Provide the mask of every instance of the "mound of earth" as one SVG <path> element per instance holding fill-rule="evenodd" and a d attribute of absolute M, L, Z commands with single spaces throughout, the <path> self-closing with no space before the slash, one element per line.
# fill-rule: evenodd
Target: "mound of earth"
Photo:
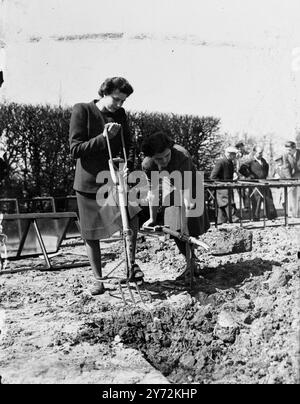
<path fill-rule="evenodd" d="M 0 372 L 2 383 L 196 383 L 211 384 L 226 383 L 291 384 L 299 383 L 299 361 L 300 357 L 299 336 L 299 264 L 297 259 L 296 228 L 270 228 L 248 232 L 232 226 L 233 233 L 213 230 L 202 236 L 202 240 L 222 251 L 222 246 L 215 240 L 228 239 L 226 250 L 233 254 L 217 257 L 199 250 L 197 254 L 201 265 L 201 276 L 193 279 L 192 287 L 175 279 L 185 268 L 184 258 L 178 253 L 174 241 L 142 235 L 138 239 L 137 261 L 145 273 L 145 287 L 140 291 L 143 302 L 134 286 L 130 291 L 125 285 L 123 301 L 118 282 L 124 274 L 123 243 L 119 241 L 103 244 L 104 275 L 107 291 L 104 295 L 93 297 L 87 292 L 93 280 L 91 270 L 87 267 L 42 272 L 43 258 L 33 258 L 10 262 L 10 269 L 0 275 Z M 64 243 L 59 255 L 52 258 L 54 265 L 86 261 L 85 250 L 79 239 L 72 239 Z"/>

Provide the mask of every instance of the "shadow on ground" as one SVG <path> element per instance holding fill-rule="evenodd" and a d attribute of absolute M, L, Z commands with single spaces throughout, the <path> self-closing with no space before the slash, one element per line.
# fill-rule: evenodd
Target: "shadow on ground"
<path fill-rule="evenodd" d="M 218 290 L 223 290 L 241 287 L 246 280 L 261 276 L 266 272 L 272 271 L 273 266 L 280 266 L 281 264 L 276 261 L 264 260 L 259 258 L 252 260 L 248 260 L 236 263 L 228 263 L 215 268 L 207 267 L 203 267 L 201 276 L 195 278 L 190 286 L 190 280 L 183 281 L 171 280 L 157 281 L 150 283 L 145 283 L 145 287 L 150 291 L 153 298 L 154 299 L 166 300 L 170 295 L 176 295 L 186 291 L 188 292 L 193 296 L 197 295 L 200 291 L 208 295 L 218 292 Z"/>

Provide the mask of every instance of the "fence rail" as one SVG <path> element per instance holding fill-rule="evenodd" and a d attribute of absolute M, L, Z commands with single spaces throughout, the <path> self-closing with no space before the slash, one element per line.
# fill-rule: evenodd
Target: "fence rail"
<path fill-rule="evenodd" d="M 254 192 L 258 192 L 261 194 L 263 202 L 263 219 L 264 227 L 266 227 L 266 200 L 264 196 L 264 189 L 278 189 L 282 188 L 284 193 L 282 206 L 283 208 L 284 226 L 293 225 L 300 225 L 300 221 L 296 223 L 289 223 L 289 214 L 288 216 L 289 204 L 288 189 L 297 187 L 299 190 L 299 198 L 300 196 L 300 179 L 267 179 L 265 180 L 249 180 L 227 181 L 206 181 L 204 185 L 205 191 L 207 196 L 206 201 L 207 205 L 213 198 L 215 215 L 215 225 L 218 226 L 217 221 L 217 212 L 218 208 L 217 201 L 217 190 L 234 190 L 238 191 L 239 207 L 239 221 L 241 226 L 243 226 L 243 213 L 242 190 L 248 190 L 250 189 Z M 229 215 L 231 216 L 231 206 L 233 204 L 232 193 L 228 192 Z M 232 217 L 229 217 L 230 222 Z M 300 202 L 298 198 L 298 205 Z"/>
<path fill-rule="evenodd" d="M 299 187 L 299 198 L 300 196 L 300 179 L 267 179 L 265 180 L 250 180 L 226 181 L 205 181 L 204 185 L 205 193 L 205 202 L 207 207 L 213 210 L 213 217 L 210 221 L 214 222 L 216 227 L 218 226 L 217 219 L 218 206 L 217 203 L 217 190 L 228 190 L 237 191 L 239 203 L 239 223 L 243 227 L 243 218 L 245 217 L 242 198 L 242 193 L 239 191 L 250 189 L 256 191 L 261 192 L 263 197 L 263 189 L 283 189 L 283 201 L 282 205 L 284 222 L 284 226 L 300 224 L 300 220 L 296 223 L 289 222 L 288 212 L 289 206 L 289 188 Z M 35 213 L 78 212 L 76 195 L 66 195 L 68 196 L 54 197 L 46 196 L 29 199 L 0 199 L 0 212 L 7 213 Z M 266 226 L 266 216 L 265 199 L 263 198 L 263 216 L 262 216 L 264 227 Z M 233 203 L 232 195 L 228 191 L 228 202 L 230 208 Z M 74 236 L 78 230 L 74 228 Z M 231 210 L 229 207 L 229 212 L 231 215 Z M 252 217 L 249 218 L 251 222 Z"/>

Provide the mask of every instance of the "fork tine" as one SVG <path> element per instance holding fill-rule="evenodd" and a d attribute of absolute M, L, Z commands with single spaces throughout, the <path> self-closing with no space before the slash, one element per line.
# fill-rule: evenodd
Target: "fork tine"
<path fill-rule="evenodd" d="M 126 307 L 127 304 L 124 293 L 122 288 L 121 281 L 119 281 L 118 286 L 119 284 L 119 289 L 124 303 Z"/>
<path fill-rule="evenodd" d="M 139 296 L 142 303 L 145 304 L 145 302 L 142 296 L 139 286 L 135 283 L 135 286 Z"/>
<path fill-rule="evenodd" d="M 130 293 L 131 299 L 134 305 L 136 306 L 136 303 L 132 292 L 130 286 L 129 282 L 128 281 L 126 282 L 129 293 Z"/>

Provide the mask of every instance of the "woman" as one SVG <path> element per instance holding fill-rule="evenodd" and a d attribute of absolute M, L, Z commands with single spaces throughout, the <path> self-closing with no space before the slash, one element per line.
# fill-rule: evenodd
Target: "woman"
<path fill-rule="evenodd" d="M 177 144 L 163 132 L 156 132 L 145 139 L 142 145 L 142 150 L 145 157 L 142 163 L 142 167 L 146 174 L 149 180 L 153 184 L 154 173 L 166 173 L 167 178 L 163 177 L 163 183 L 171 191 L 170 198 L 170 206 L 174 205 L 181 206 L 183 202 L 178 199 L 178 191 L 183 195 L 184 203 L 187 214 L 187 229 L 190 236 L 198 236 L 206 232 L 210 227 L 206 210 L 204 204 L 204 212 L 196 215 L 190 213 L 197 208 L 197 204 L 203 204 L 204 193 L 202 191 L 200 197 L 201 201 L 196 198 L 200 196 L 196 189 L 199 184 L 197 181 L 196 170 L 194 166 L 190 155 L 187 150 Z M 144 227 L 153 226 L 157 223 L 159 206 L 153 202 L 153 188 L 149 196 L 149 208 L 150 218 L 144 223 Z M 186 257 L 186 247 L 185 242 L 175 238 L 176 245 L 181 253 Z M 175 172 L 180 174 L 181 181 L 176 184 L 176 180 L 170 184 L 170 179 Z M 184 279 L 189 273 L 187 267 L 183 274 L 176 279 Z M 191 181 L 185 181 L 185 173 L 191 173 Z M 194 274 L 199 276 L 200 272 L 199 267 L 195 265 Z M 192 251 L 192 259 L 195 264 L 196 258 Z M 161 200 L 160 204 L 165 204 Z"/>
<path fill-rule="evenodd" d="M 97 174 L 109 170 L 108 159 L 107 137 L 111 145 L 112 157 L 117 157 L 122 151 L 121 130 L 123 133 L 128 160 L 126 172 L 134 168 L 134 145 L 130 134 L 125 112 L 122 106 L 128 97 L 133 93 L 133 89 L 127 80 L 121 77 L 113 77 L 105 80 L 101 85 L 98 93 L 100 98 L 89 103 L 80 103 L 75 105 L 73 109 L 70 124 L 70 148 L 72 157 L 77 160 L 75 173 L 74 188 L 76 192 L 82 237 L 85 241 L 87 253 L 96 281 L 91 291 L 92 295 L 103 294 L 105 290 L 102 280 L 101 253 L 99 240 L 109 237 L 121 227 L 120 218 L 107 224 L 104 219 L 96 199 L 96 195 L 103 183 L 96 183 Z M 131 220 L 131 226 L 134 231 L 134 251 L 137 231 L 137 216 Z M 141 278 L 144 274 L 139 270 L 131 275 L 131 280 Z"/>

